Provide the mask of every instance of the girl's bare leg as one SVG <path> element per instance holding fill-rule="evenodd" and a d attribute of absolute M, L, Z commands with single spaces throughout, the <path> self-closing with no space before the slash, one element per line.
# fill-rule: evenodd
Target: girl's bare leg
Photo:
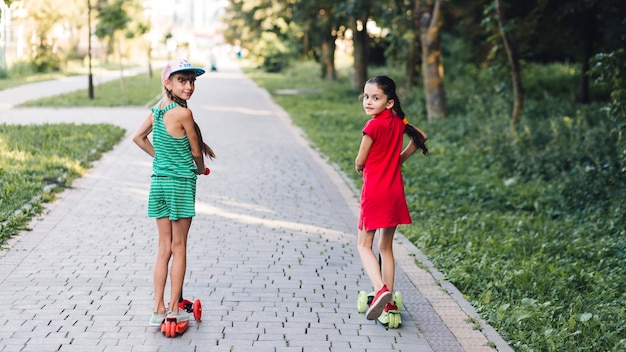
<path fill-rule="evenodd" d="M 168 272 L 168 265 L 172 252 L 171 253 L 172 231 L 171 222 L 168 217 L 156 219 L 159 240 L 157 254 L 154 266 L 153 276 L 154 294 L 154 304 L 153 311 L 159 314 L 165 314 L 164 293 Z"/>
<path fill-rule="evenodd" d="M 176 315 L 179 309 L 178 304 L 179 298 L 181 297 L 186 268 L 187 237 L 191 224 L 192 218 L 184 218 L 178 220 L 172 221 L 172 236 L 171 249 L 173 257 L 172 264 L 170 269 L 171 289 L 171 297 L 168 310 Z"/>
<path fill-rule="evenodd" d="M 383 286 L 383 282 L 380 268 L 378 260 L 372 249 L 374 239 L 375 231 L 371 231 L 359 230 L 358 235 L 358 250 L 364 269 L 368 276 L 376 292 Z"/>
<path fill-rule="evenodd" d="M 396 227 L 387 228 L 381 229 L 378 246 L 381 257 L 382 275 L 382 281 L 392 293 L 393 292 L 395 276 L 395 264 L 393 252 L 393 240 L 396 228 Z"/>

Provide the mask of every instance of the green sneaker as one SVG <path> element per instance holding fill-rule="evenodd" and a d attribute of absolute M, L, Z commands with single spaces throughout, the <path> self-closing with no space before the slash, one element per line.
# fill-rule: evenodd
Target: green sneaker
<path fill-rule="evenodd" d="M 381 314 L 377 319 L 380 323 L 386 326 L 389 324 L 389 313 L 385 311 L 384 310 Z"/>
<path fill-rule="evenodd" d="M 157 312 L 153 312 L 152 316 L 149 323 L 150 326 L 160 326 L 165 319 L 166 318 L 166 314 L 158 314 Z"/>
<path fill-rule="evenodd" d="M 378 317 L 378 321 L 382 324 L 388 328 L 398 328 L 401 324 L 401 318 L 400 311 L 395 303 L 388 303 L 385 307 L 382 314 Z"/>
<path fill-rule="evenodd" d="M 185 310 L 181 309 L 179 309 L 178 313 L 174 314 L 175 313 L 169 312 L 167 314 L 167 318 L 170 319 L 175 318 L 177 323 L 186 322 L 190 320 L 190 316 Z"/>

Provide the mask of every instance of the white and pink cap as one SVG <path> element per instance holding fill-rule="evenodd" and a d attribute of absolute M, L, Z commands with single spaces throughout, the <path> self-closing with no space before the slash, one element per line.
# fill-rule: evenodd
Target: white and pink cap
<path fill-rule="evenodd" d="M 184 71 L 191 71 L 195 72 L 196 76 L 200 76 L 206 72 L 205 70 L 200 68 L 194 67 L 188 61 L 184 59 L 176 59 L 167 63 L 162 72 L 162 84 L 173 74 L 177 72 Z"/>

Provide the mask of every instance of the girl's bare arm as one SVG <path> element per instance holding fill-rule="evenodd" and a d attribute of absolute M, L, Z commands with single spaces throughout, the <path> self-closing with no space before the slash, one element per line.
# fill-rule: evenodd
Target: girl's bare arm
<path fill-rule="evenodd" d="M 184 109 L 190 113 L 181 114 L 180 121 L 190 144 L 192 156 L 196 165 L 198 174 L 201 174 L 205 172 L 205 168 L 204 157 L 199 143 L 199 139 L 194 126 L 194 120 L 191 111 L 192 110 Z"/>
<path fill-rule="evenodd" d="M 135 133 L 133 137 L 133 141 L 143 150 L 153 158 L 155 154 L 154 148 L 151 142 L 148 137 L 152 131 L 152 127 L 153 123 L 152 114 L 150 114 L 142 123 L 138 129 Z"/>
<path fill-rule="evenodd" d="M 413 140 L 410 140 L 408 144 L 401 153 L 401 163 L 404 163 L 409 157 L 415 153 L 418 149 L 413 142 Z"/>
<path fill-rule="evenodd" d="M 363 170 L 365 166 L 365 163 L 373 142 L 372 138 L 368 134 L 364 134 L 361 142 L 358 154 L 355 160 L 355 169 L 358 174 L 361 175 L 363 174 Z"/>

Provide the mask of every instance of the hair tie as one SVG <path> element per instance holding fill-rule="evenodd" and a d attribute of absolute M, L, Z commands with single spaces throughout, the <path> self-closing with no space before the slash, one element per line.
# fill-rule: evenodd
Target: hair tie
<path fill-rule="evenodd" d="M 409 121 L 405 118 L 403 118 L 402 121 L 404 124 L 404 125 L 408 125 L 409 123 Z"/>

